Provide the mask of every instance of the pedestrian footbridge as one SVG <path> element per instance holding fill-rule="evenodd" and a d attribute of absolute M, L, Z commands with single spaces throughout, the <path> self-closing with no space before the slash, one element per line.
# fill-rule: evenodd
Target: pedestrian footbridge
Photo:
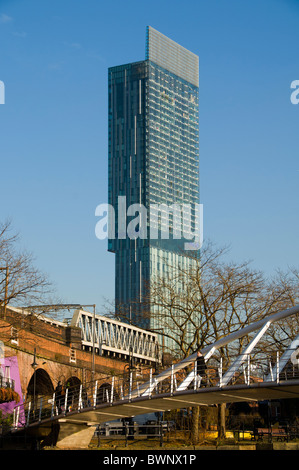
<path fill-rule="evenodd" d="M 201 352 L 204 357 L 207 368 L 204 374 L 197 369 L 196 353 L 173 365 L 159 374 L 151 369 L 140 371 L 131 369 L 127 375 L 106 377 L 105 383 L 97 381 L 66 389 L 64 396 L 38 397 L 35 402 L 28 402 L 14 408 L 13 434 L 25 433 L 30 436 L 34 436 L 45 445 L 51 444 L 61 447 L 88 445 L 97 425 L 101 423 L 159 411 L 164 411 L 201 405 L 206 406 L 225 403 L 299 398 L 299 334 L 290 340 L 289 345 L 282 351 L 269 354 L 265 352 L 265 343 L 266 333 L 271 327 L 291 321 L 293 330 L 298 321 L 299 306 L 273 314 L 225 337 L 202 349 Z M 220 353 L 226 346 L 232 346 L 234 341 L 240 341 L 243 337 L 250 338 L 241 354 L 226 361 Z"/>

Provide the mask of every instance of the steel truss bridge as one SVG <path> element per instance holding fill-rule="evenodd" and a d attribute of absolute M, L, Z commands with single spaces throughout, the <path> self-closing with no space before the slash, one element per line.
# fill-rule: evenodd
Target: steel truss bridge
<path fill-rule="evenodd" d="M 158 334 L 103 316 L 97 314 L 93 314 L 87 311 L 78 308 L 74 313 L 70 325 L 80 327 L 82 331 L 82 344 L 84 347 L 97 348 L 100 355 L 104 353 L 117 355 L 125 357 L 130 356 L 142 361 L 155 362 L 160 362 L 160 353 L 158 345 Z"/>
<path fill-rule="evenodd" d="M 101 355 L 118 356 L 125 359 L 128 357 L 133 358 L 142 363 L 157 363 L 161 362 L 161 352 L 159 349 L 158 334 L 152 331 L 145 330 L 124 322 L 104 316 L 96 314 L 94 305 L 64 304 L 56 305 L 42 305 L 32 306 L 25 308 L 17 308 L 9 307 L 13 310 L 24 315 L 28 315 L 35 313 L 40 321 L 63 327 L 66 326 L 65 322 L 56 320 L 42 314 L 62 310 L 74 310 L 73 317 L 66 320 L 68 325 L 81 328 L 81 340 L 83 348 L 92 350 Z M 93 313 L 86 310 L 82 307 L 92 307 Z"/>
<path fill-rule="evenodd" d="M 276 313 L 250 325 L 219 340 L 201 350 L 208 368 L 205 379 L 198 374 L 196 363 L 196 353 L 156 375 L 151 369 L 140 371 L 132 370 L 126 375 L 105 377 L 107 379 L 67 389 L 64 396 L 37 397 L 35 403 L 29 402 L 15 407 L 14 414 L 13 433 L 24 431 L 41 436 L 47 436 L 56 429 L 56 442 L 65 445 L 71 437 L 77 436 L 78 441 L 82 443 L 83 436 L 89 432 L 89 442 L 97 424 L 123 418 L 154 412 L 203 405 L 211 405 L 223 403 L 242 402 L 295 398 L 299 398 L 299 333 L 291 342 L 283 353 L 268 356 L 257 347 L 272 324 L 296 317 L 299 312 L 299 306 Z M 221 348 L 254 332 L 253 337 L 245 347 L 241 354 L 231 360 L 229 365 L 225 366 L 217 354 Z"/>

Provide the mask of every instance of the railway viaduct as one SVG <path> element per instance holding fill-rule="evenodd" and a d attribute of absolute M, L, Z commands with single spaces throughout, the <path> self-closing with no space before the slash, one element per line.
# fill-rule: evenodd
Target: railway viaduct
<path fill-rule="evenodd" d="M 112 375 L 127 374 L 132 361 L 137 369 L 147 365 L 153 367 L 157 362 L 155 351 L 157 347 L 157 336 L 145 331 L 98 315 L 94 316 L 90 312 L 77 311 L 72 320 L 68 322 L 60 321 L 19 308 L 7 307 L 4 315 L 3 308 L 0 314 L 0 341 L 4 347 L 4 353 L 0 359 L 0 371 L 4 380 L 10 380 L 14 382 L 15 391 L 19 394 L 20 400 L 25 401 L 34 395 L 52 395 L 59 381 L 63 386 L 85 384 L 94 379 L 103 384 Z M 95 321 L 94 328 L 94 344 L 88 334 L 87 322 L 91 333 L 92 321 Z M 140 338 L 152 347 L 141 351 Z M 15 402 L 0 405 L 8 413 Z"/>

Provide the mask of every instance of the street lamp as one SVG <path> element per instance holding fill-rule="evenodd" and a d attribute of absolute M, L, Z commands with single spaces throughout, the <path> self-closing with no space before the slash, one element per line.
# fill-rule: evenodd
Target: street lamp
<path fill-rule="evenodd" d="M 96 305 L 93 305 L 93 316 L 92 335 L 92 381 L 94 384 L 95 374 L 95 323 L 96 309 Z"/>
<path fill-rule="evenodd" d="M 4 270 L 6 271 L 5 284 L 5 289 L 4 306 L 4 319 L 6 319 L 6 309 L 8 294 L 8 285 L 9 267 L 7 266 L 5 267 L 0 267 L 0 270 Z"/>
<path fill-rule="evenodd" d="M 33 411 L 35 411 L 35 406 L 36 384 L 36 371 L 38 364 L 36 361 L 36 348 L 34 348 L 34 360 L 32 364 L 31 365 L 34 370 L 33 381 Z"/>

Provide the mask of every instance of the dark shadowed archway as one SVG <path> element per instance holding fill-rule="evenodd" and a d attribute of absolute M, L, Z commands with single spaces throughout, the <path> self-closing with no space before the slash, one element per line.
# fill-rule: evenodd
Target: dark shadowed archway
<path fill-rule="evenodd" d="M 81 382 L 79 378 L 75 376 L 71 376 L 66 380 L 65 385 L 65 390 L 69 390 L 67 392 L 67 399 L 66 404 L 68 412 L 69 411 L 73 409 L 73 408 L 77 406 L 79 400 L 79 396 L 80 392 Z"/>
<path fill-rule="evenodd" d="M 54 388 L 52 382 L 48 373 L 42 368 L 38 368 L 33 374 L 29 382 L 27 389 L 27 397 L 30 398 L 41 396 L 53 396 Z"/>
<path fill-rule="evenodd" d="M 107 402 L 111 400 L 111 395 L 112 387 L 110 383 L 103 383 L 99 388 L 97 391 L 97 403 L 103 402 Z M 118 393 L 117 393 L 114 388 L 113 393 L 113 398 L 114 400 L 119 399 L 119 397 Z"/>

